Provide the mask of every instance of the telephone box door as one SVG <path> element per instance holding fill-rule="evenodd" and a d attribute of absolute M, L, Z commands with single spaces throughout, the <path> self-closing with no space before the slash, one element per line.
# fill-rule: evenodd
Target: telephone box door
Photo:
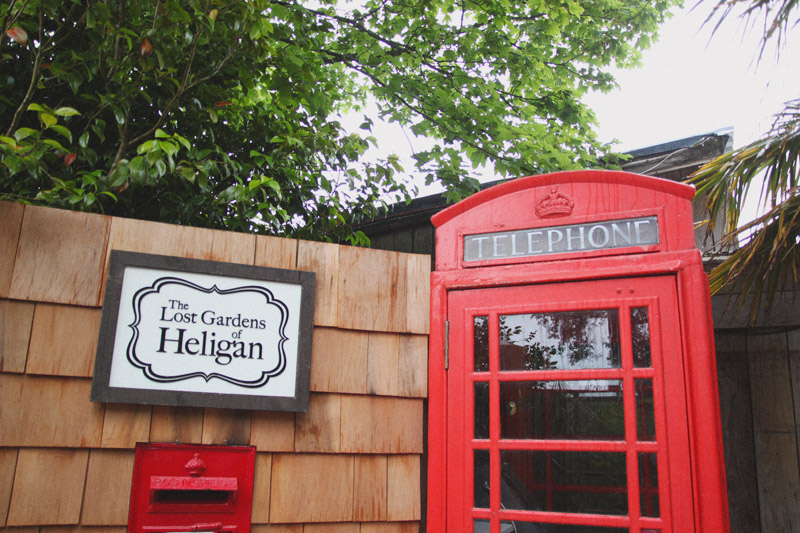
<path fill-rule="evenodd" d="M 694 527 L 691 471 L 681 336 L 675 276 L 657 276 L 448 291 L 449 351 L 447 433 L 447 528 L 449 532 L 525 533 L 644 532 L 691 531 Z"/>

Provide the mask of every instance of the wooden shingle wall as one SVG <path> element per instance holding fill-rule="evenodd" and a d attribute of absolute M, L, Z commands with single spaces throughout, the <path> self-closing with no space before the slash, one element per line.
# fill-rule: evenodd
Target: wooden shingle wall
<path fill-rule="evenodd" d="M 800 328 L 790 327 L 722 329 L 716 331 L 717 360 L 722 424 L 731 525 L 731 531 L 754 532 L 800 531 L 800 465 L 797 458 L 800 453 L 800 348 Z"/>
<path fill-rule="evenodd" d="M 423 443 L 423 402 L 427 392 L 427 351 L 430 257 L 167 225 L 0 202 L 0 527 L 27 533 L 124 532 L 127 521 L 135 442 L 161 442 L 248 445 L 257 446 L 253 519 L 255 533 L 402 533 L 418 531 L 421 517 L 420 478 Z M 92 403 L 89 398 L 109 250 L 125 250 L 310 271 L 317 275 L 309 413 L 290 413 Z"/>

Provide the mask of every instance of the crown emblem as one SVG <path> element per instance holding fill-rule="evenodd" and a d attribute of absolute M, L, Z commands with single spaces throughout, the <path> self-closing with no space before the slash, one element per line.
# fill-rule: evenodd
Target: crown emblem
<path fill-rule="evenodd" d="M 206 470 L 207 466 L 203 460 L 199 458 L 199 454 L 195 453 L 194 456 L 184 467 L 186 469 L 190 476 L 199 476 Z"/>
<path fill-rule="evenodd" d="M 538 216 L 542 218 L 565 216 L 570 215 L 574 206 L 574 202 L 570 196 L 564 193 L 559 192 L 557 186 L 552 186 L 549 192 L 549 195 L 540 201 L 536 206 L 535 211 Z"/>

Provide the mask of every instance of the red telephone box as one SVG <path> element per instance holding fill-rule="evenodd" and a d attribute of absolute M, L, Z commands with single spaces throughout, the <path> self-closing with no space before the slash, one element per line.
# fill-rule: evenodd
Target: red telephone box
<path fill-rule="evenodd" d="M 251 524 L 255 455 L 255 448 L 240 446 L 188 445 L 164 443 L 155 444 L 137 443 L 129 514 L 128 533 L 249 533 Z"/>
<path fill-rule="evenodd" d="M 726 532 L 729 527 L 708 283 L 694 239 L 691 202 L 695 189 L 684 184 L 622 172 L 578 171 L 522 178 L 487 189 L 432 217 L 436 230 L 436 268 L 433 274 L 429 382 L 429 448 L 428 531 L 505 533 L 516 532 Z"/>

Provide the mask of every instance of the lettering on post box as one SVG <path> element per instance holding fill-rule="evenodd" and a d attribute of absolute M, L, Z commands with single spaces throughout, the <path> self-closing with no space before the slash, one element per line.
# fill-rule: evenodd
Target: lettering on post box
<path fill-rule="evenodd" d="M 112 251 L 93 385 L 92 400 L 252 409 L 305 410 L 307 405 L 313 314 L 314 280 L 313 273 Z"/>
<path fill-rule="evenodd" d="M 637 218 L 567 225 L 468 235 L 464 235 L 464 261 L 469 262 L 551 255 L 654 245 L 659 244 L 659 232 L 657 215 Z"/>

